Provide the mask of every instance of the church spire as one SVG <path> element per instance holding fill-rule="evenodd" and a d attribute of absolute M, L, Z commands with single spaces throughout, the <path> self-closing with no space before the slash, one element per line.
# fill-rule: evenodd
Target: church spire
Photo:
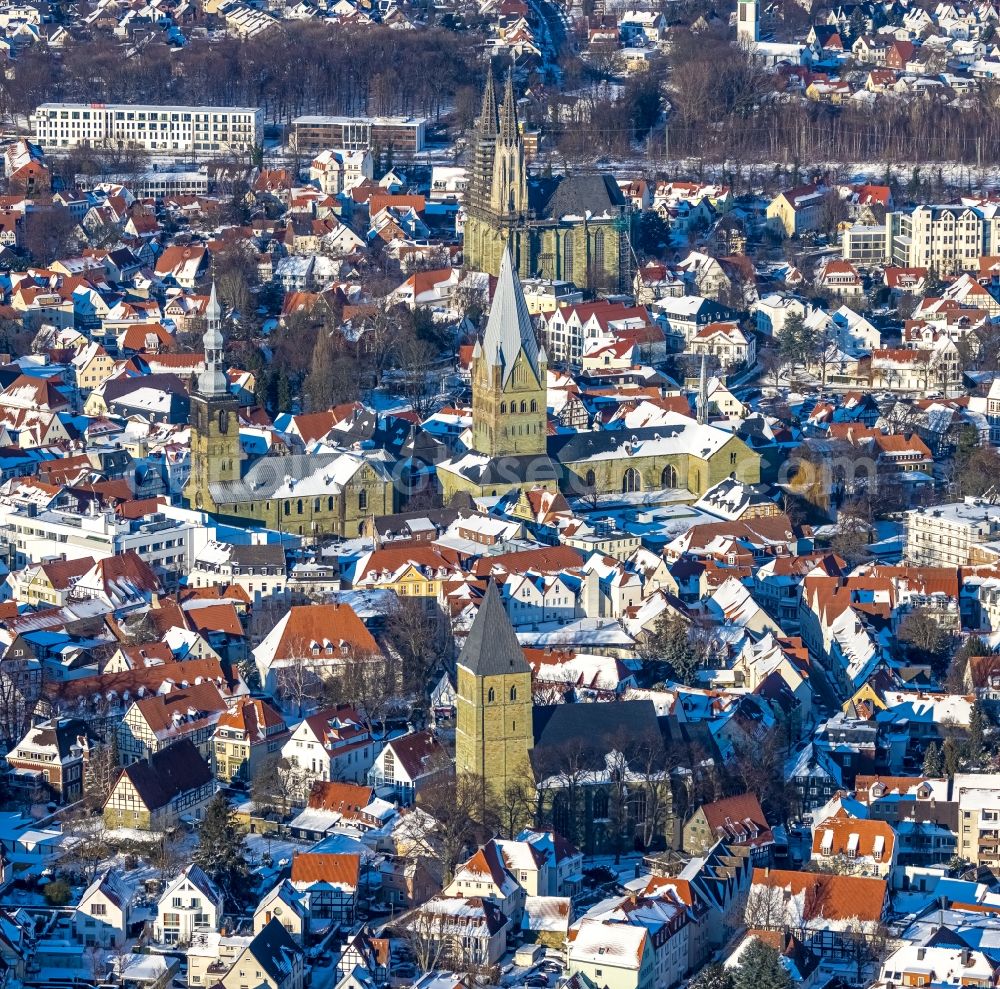
<path fill-rule="evenodd" d="M 499 135 L 500 141 L 507 145 L 513 145 L 518 139 L 518 126 L 516 104 L 514 92 L 512 71 L 508 71 L 505 87 L 503 103 L 500 110 L 499 121 Z"/>
<path fill-rule="evenodd" d="M 488 362 L 502 369 L 502 384 L 506 385 L 512 372 L 518 353 L 523 352 L 529 367 L 539 382 L 544 380 L 540 367 L 541 359 L 530 314 L 527 307 L 520 282 L 515 272 L 509 243 L 504 250 L 493 300 L 484 336 L 483 351 Z"/>
<path fill-rule="evenodd" d="M 482 107 L 478 124 L 479 134 L 484 137 L 495 137 L 498 130 L 498 114 L 496 96 L 496 89 L 492 65 L 490 61 L 488 68 L 486 83 L 484 91 Z"/>
<path fill-rule="evenodd" d="M 224 367 L 224 340 L 221 330 L 221 307 L 217 298 L 215 283 L 213 279 L 209 300 L 205 309 L 206 331 L 203 338 L 205 357 L 205 370 L 199 375 L 197 393 L 207 397 L 229 396 L 228 382 Z"/>

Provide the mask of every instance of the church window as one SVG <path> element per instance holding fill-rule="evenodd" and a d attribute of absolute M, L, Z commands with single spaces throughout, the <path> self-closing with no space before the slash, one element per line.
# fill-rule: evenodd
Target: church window
<path fill-rule="evenodd" d="M 673 488 L 677 487 L 677 474 L 676 469 L 673 465 L 669 464 L 663 470 L 661 476 L 661 486 L 665 488 Z"/>
<path fill-rule="evenodd" d="M 327 500 L 327 511 L 332 512 L 334 507 L 334 500 L 333 496 L 329 496 Z"/>
<path fill-rule="evenodd" d="M 358 506 L 360 511 L 365 511 L 367 508 L 367 491 L 363 489 L 358 493 Z"/>
<path fill-rule="evenodd" d="M 564 835 L 570 833 L 570 826 L 569 803 L 567 796 L 562 793 L 557 793 L 553 799 L 552 808 L 552 825 L 555 830 Z"/>
<path fill-rule="evenodd" d="M 571 234 L 564 235 L 563 246 L 563 274 L 566 279 L 572 279 L 574 261 L 573 250 L 573 239 Z"/>
<path fill-rule="evenodd" d="M 489 688 L 487 695 L 487 703 L 495 703 L 495 692 L 494 688 Z"/>
<path fill-rule="evenodd" d="M 641 491 L 641 478 L 638 471 L 634 468 L 630 468 L 624 473 L 622 484 L 622 489 L 623 493 L 631 493 Z"/>
<path fill-rule="evenodd" d="M 501 415 L 506 414 L 506 403 L 502 402 L 500 406 L 500 413 Z"/>
<path fill-rule="evenodd" d="M 605 236 L 603 231 L 599 230 L 595 233 L 594 242 L 594 262 L 599 271 L 603 270 L 604 262 L 604 240 Z"/>
<path fill-rule="evenodd" d="M 533 413 L 537 412 L 537 400 L 531 400 L 530 405 L 530 411 Z"/>
<path fill-rule="evenodd" d="M 609 802 L 608 793 L 602 789 L 594 793 L 593 802 L 593 817 L 597 819 L 607 819 L 609 815 Z"/>
<path fill-rule="evenodd" d="M 730 461 L 731 465 L 735 465 L 737 462 L 737 453 L 733 451 L 730 455 Z"/>
<path fill-rule="evenodd" d="M 527 411 L 527 407 L 526 402 L 522 400 L 520 404 L 520 411 L 522 414 L 526 412 Z"/>
<path fill-rule="evenodd" d="M 319 512 L 321 507 L 321 499 L 317 497 L 314 499 L 313 512 Z"/>
<path fill-rule="evenodd" d="M 303 514 L 303 500 L 298 498 L 297 503 L 297 514 L 299 515 Z"/>
<path fill-rule="evenodd" d="M 510 701 L 516 701 L 517 697 L 517 690 L 515 686 L 510 687 Z"/>
<path fill-rule="evenodd" d="M 290 515 L 291 511 L 291 505 L 289 501 L 284 501 L 284 512 L 285 516 Z"/>
<path fill-rule="evenodd" d="M 628 800 L 630 816 L 635 825 L 639 825 L 646 820 L 647 812 L 647 808 L 646 793 L 641 789 L 630 792 Z"/>
<path fill-rule="evenodd" d="M 594 470 L 587 470 L 585 478 L 585 484 L 587 488 L 591 489 L 595 487 L 596 481 L 596 476 Z"/>
<path fill-rule="evenodd" d="M 227 411 L 223 409 L 224 410 L 219 410 L 218 417 L 218 423 L 219 431 L 224 434 L 228 431 L 228 415 Z"/>

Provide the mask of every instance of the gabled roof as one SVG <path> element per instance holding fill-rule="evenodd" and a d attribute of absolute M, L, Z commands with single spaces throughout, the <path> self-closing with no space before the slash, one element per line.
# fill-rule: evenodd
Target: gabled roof
<path fill-rule="evenodd" d="M 755 795 L 750 792 L 702 805 L 701 809 L 713 834 L 718 838 L 723 836 L 728 842 L 753 846 L 771 843 L 772 839 L 771 829 Z"/>
<path fill-rule="evenodd" d="M 357 889 L 359 880 L 360 856 L 356 854 L 310 853 L 295 853 L 292 860 L 291 881 L 296 885 L 327 884 Z"/>
<path fill-rule="evenodd" d="M 254 938 L 246 948 L 246 953 L 253 957 L 270 979 L 277 985 L 284 985 L 297 963 L 301 965 L 302 948 L 296 944 L 289 933 L 277 918 L 272 918 Z"/>
<path fill-rule="evenodd" d="M 209 784 L 214 779 L 212 771 L 190 739 L 183 739 L 151 755 L 149 759 L 136 762 L 123 769 L 119 778 L 127 777 L 150 812 L 164 807 L 181 794 Z M 113 798 L 116 783 L 109 800 Z"/>
<path fill-rule="evenodd" d="M 785 870 L 754 868 L 752 887 L 769 887 L 781 890 L 788 896 L 797 900 L 801 919 L 807 921 L 842 921 L 857 917 L 860 921 L 879 921 L 882 917 L 888 885 L 885 880 L 865 877 Z"/>

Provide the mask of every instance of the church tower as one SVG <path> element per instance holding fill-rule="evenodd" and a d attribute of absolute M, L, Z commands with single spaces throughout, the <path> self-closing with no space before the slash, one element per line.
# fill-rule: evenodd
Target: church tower
<path fill-rule="evenodd" d="M 501 220 L 501 228 L 509 233 L 526 214 L 528 203 L 527 180 L 523 139 L 519 128 L 512 74 L 508 73 L 502 105 L 499 112 L 499 119 L 494 158 L 490 205 L 493 213 Z"/>
<path fill-rule="evenodd" d="M 493 169 L 499 123 L 495 84 L 491 62 L 488 69 L 481 110 L 476 126 L 473 139 L 471 170 L 465 201 L 473 213 L 479 213 L 484 205 L 489 199 L 491 186 L 493 179 Z"/>
<path fill-rule="evenodd" d="M 498 796 L 503 794 L 510 780 L 530 778 L 529 754 L 533 745 L 531 671 L 519 644 L 495 583 L 491 580 L 457 663 L 456 770 L 460 774 L 470 774 L 482 780 L 484 787 Z"/>
<path fill-rule="evenodd" d="M 475 345 L 472 362 L 472 397 L 473 445 L 476 452 L 492 457 L 545 455 L 547 448 L 546 410 L 547 388 L 547 361 L 544 349 L 539 348 L 519 279 L 515 272 L 510 251 L 507 247 L 502 256 L 498 279 L 483 341 Z"/>
<path fill-rule="evenodd" d="M 223 354 L 224 343 L 221 328 L 221 309 L 213 282 L 206 312 L 206 331 L 203 338 L 205 353 L 205 370 L 199 375 L 195 392 L 191 397 L 190 412 L 191 441 L 190 446 L 190 471 L 184 494 L 190 507 L 211 512 L 217 507 L 210 490 L 212 484 L 239 480 L 241 455 L 237 413 L 238 403 L 229 390 Z"/>

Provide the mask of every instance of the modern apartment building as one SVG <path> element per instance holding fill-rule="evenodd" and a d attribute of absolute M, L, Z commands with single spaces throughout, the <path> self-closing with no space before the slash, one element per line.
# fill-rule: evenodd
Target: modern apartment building
<path fill-rule="evenodd" d="M 887 213 L 884 225 L 855 225 L 845 231 L 842 240 L 842 253 L 846 260 L 862 264 L 890 263 L 901 267 L 934 269 L 940 276 L 965 271 L 978 271 L 980 256 L 995 254 L 1000 235 L 1000 214 L 993 205 L 920 205 L 909 211 Z"/>
<path fill-rule="evenodd" d="M 914 564 L 928 566 L 967 566 L 973 564 L 995 562 L 999 555 L 984 545 L 1000 538 L 1000 505 L 991 504 L 974 498 L 968 498 L 964 501 L 907 511 L 906 561 Z"/>
<path fill-rule="evenodd" d="M 354 151 L 376 148 L 386 149 L 391 148 L 398 153 L 414 153 L 422 151 L 425 145 L 426 119 L 421 117 L 353 117 L 308 115 L 296 118 L 292 123 L 294 147 L 301 152 L 316 152 L 332 148 Z"/>
<path fill-rule="evenodd" d="M 205 155 L 247 150 L 263 142 L 263 110 L 245 107 L 165 106 L 118 104 L 45 103 L 38 107 L 32 119 L 37 143 L 46 149 L 86 146 L 105 147 L 133 146 L 149 151 L 170 151 Z"/>
<path fill-rule="evenodd" d="M 956 855 L 973 863 L 990 868 L 1000 867 L 1000 774 L 955 774 L 953 781 L 952 799 L 958 804 L 958 835 Z"/>

